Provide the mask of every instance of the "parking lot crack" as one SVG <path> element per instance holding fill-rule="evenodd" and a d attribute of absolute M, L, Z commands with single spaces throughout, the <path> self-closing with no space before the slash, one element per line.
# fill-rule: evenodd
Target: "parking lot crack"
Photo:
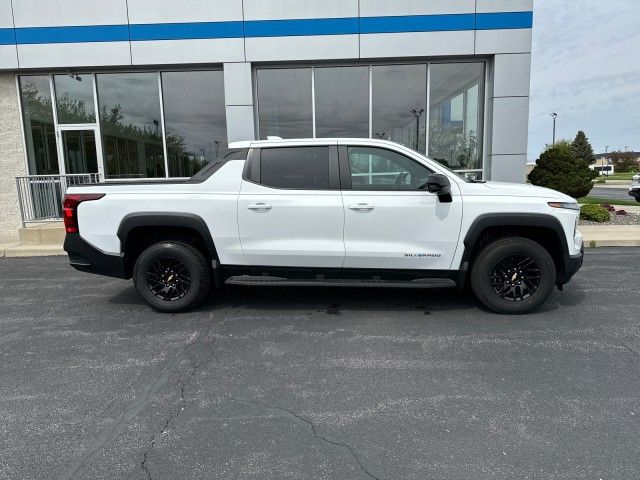
<path fill-rule="evenodd" d="M 362 460 L 353 447 L 346 442 L 338 441 L 329 438 L 320 434 L 317 429 L 316 425 L 310 420 L 293 411 L 283 407 L 269 405 L 255 400 L 243 397 L 231 397 L 231 399 L 237 402 L 264 409 L 281 416 L 285 416 L 301 426 L 314 437 L 326 443 L 342 448 L 347 451 L 357 464 L 363 473 L 369 477 L 376 480 L 381 480 L 376 476 L 364 465 Z"/>
<path fill-rule="evenodd" d="M 158 392 L 169 380 L 171 374 L 184 359 L 185 354 L 193 364 L 193 360 L 189 357 L 188 351 L 197 345 L 207 343 L 203 340 L 210 336 L 212 331 L 226 321 L 222 320 L 211 327 L 204 333 L 191 340 L 178 350 L 165 365 L 153 381 L 146 385 L 141 394 L 136 396 L 136 399 L 124 408 L 112 423 L 100 432 L 93 444 L 73 463 L 58 477 L 67 480 L 71 480 L 88 465 L 94 456 L 103 448 L 118 436 L 128 421 L 137 416 L 150 402 L 154 394 Z M 176 415 L 171 412 L 159 434 L 154 436 L 149 448 L 144 453 L 142 467 L 150 477 L 146 467 L 148 453 L 153 447 L 160 436 L 166 429 Z M 212 352 L 207 359 L 195 365 L 187 376 L 189 380 L 201 366 L 209 362 L 214 357 Z M 181 392 L 181 408 L 184 409 L 184 391 L 185 383 L 182 378 L 178 382 Z"/>
<path fill-rule="evenodd" d="M 152 480 L 152 475 L 148 468 L 149 455 L 155 447 L 158 440 L 169 431 L 171 425 L 175 420 L 185 409 L 187 404 L 185 393 L 186 388 L 195 376 L 198 370 L 212 361 L 214 357 L 215 351 L 213 348 L 208 348 L 212 342 L 202 340 L 209 336 L 213 329 L 212 327 L 209 332 L 198 340 L 192 342 L 181 351 L 186 355 L 191 365 L 187 373 L 181 375 L 178 380 L 177 384 L 180 392 L 179 408 L 171 410 L 161 428 L 152 438 L 148 446 L 143 453 L 140 466 L 145 473 L 148 479 Z M 203 360 L 197 363 L 189 354 L 188 350 L 193 348 L 198 344 L 202 345 L 208 353 Z M 225 322 L 222 320 L 216 327 Z"/>

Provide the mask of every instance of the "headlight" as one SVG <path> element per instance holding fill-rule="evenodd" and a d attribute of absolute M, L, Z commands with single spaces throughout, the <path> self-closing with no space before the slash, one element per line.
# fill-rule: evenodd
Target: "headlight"
<path fill-rule="evenodd" d="M 549 207 L 558 208 L 569 209 L 579 211 L 580 209 L 579 205 L 577 203 L 571 202 L 548 202 Z"/>

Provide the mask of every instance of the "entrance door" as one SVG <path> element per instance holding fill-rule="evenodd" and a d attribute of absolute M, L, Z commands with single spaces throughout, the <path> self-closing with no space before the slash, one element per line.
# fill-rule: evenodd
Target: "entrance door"
<path fill-rule="evenodd" d="M 82 174 L 89 173 L 96 174 L 101 173 L 102 168 L 102 151 L 97 132 L 97 127 L 93 126 L 79 127 L 59 127 L 61 155 L 64 163 L 64 174 Z"/>

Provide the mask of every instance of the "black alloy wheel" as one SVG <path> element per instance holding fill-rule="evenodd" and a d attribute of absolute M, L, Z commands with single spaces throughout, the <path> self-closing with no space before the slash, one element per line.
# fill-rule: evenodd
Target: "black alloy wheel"
<path fill-rule="evenodd" d="M 472 265 L 469 279 L 471 287 L 475 295 L 487 308 L 498 313 L 519 314 L 532 311 L 543 305 L 552 293 L 557 281 L 556 265 L 548 250 L 532 239 L 514 236 L 499 238 L 485 245 L 472 260 Z"/>
<path fill-rule="evenodd" d="M 202 252 L 192 245 L 181 241 L 167 240 L 152 245 L 145 249 L 136 260 L 133 272 L 134 285 L 143 299 L 153 308 L 162 312 L 181 312 L 191 309 L 199 304 L 208 295 L 210 283 L 210 263 Z"/>
<path fill-rule="evenodd" d="M 187 293 L 191 286 L 191 276 L 188 269 L 179 259 L 167 257 L 159 259 L 150 265 L 149 269 L 145 274 L 147 285 L 153 295 L 164 301 L 174 301 L 183 298 Z"/>
<path fill-rule="evenodd" d="M 541 272 L 534 258 L 528 255 L 511 255 L 502 259 L 495 265 L 490 274 L 490 280 L 494 293 L 503 299 L 516 302 L 522 301 L 532 296 L 539 287 L 541 278 Z"/>

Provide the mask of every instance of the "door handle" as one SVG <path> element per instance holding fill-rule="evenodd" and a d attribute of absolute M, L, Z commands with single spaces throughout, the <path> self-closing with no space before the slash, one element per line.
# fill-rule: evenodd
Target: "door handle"
<path fill-rule="evenodd" d="M 254 203 L 247 206 L 248 209 L 256 211 L 264 211 L 271 210 L 272 206 L 269 204 L 261 202 L 257 203 Z"/>
<path fill-rule="evenodd" d="M 365 203 L 357 203 L 359 204 L 355 204 L 349 205 L 349 209 L 359 211 L 370 211 L 374 209 L 374 205 L 369 204 Z"/>

